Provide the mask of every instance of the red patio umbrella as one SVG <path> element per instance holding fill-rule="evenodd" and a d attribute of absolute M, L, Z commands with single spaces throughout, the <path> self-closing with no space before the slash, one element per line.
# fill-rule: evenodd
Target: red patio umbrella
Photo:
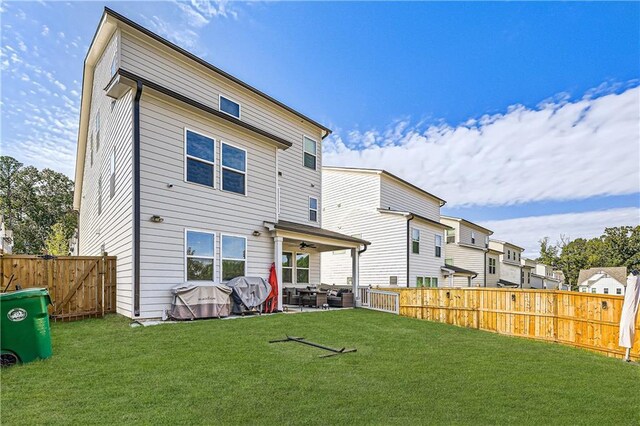
<path fill-rule="evenodd" d="M 271 291 L 264 304 L 265 307 L 264 312 L 269 313 L 276 312 L 278 307 L 278 283 L 275 266 L 273 262 L 270 269 L 270 273 L 268 281 L 271 286 Z"/>

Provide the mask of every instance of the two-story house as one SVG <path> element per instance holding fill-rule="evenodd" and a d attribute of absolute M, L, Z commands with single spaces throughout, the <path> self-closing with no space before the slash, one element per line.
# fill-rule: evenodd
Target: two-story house
<path fill-rule="evenodd" d="M 552 267 L 548 265 L 537 262 L 534 262 L 534 268 L 531 274 L 531 288 L 547 289 L 552 290 L 556 290 L 560 288 L 560 280 L 556 276 Z"/>
<path fill-rule="evenodd" d="M 301 285 L 320 283 L 320 251 L 345 250 L 350 253 L 353 286 L 358 284 L 358 255 L 369 244 L 360 238 L 322 229 L 322 141 L 331 130 L 110 9 L 105 10 L 84 62 L 82 95 L 76 166 L 74 206 L 79 212 L 78 255 L 97 255 L 104 252 L 117 256 L 117 312 L 130 317 L 160 317 L 171 302 L 170 288 L 186 282 L 204 284 L 223 283 L 236 276 L 268 277 L 271 265 L 275 263 L 280 291 L 284 280 Z"/>
<path fill-rule="evenodd" d="M 534 278 L 537 262 L 531 259 L 526 258 L 522 257 L 521 260 L 521 288 L 544 288 L 542 282 L 538 283 L 538 281 Z"/>
<path fill-rule="evenodd" d="M 489 238 L 494 232 L 490 230 L 467 220 L 460 218 L 445 216 L 441 216 L 441 222 L 451 228 L 446 231 L 446 254 L 445 265 L 459 267 L 474 272 L 476 277 L 471 277 L 457 276 L 453 278 L 453 285 L 457 287 L 487 287 L 487 263 L 488 259 L 487 254 L 489 250 Z"/>
<path fill-rule="evenodd" d="M 370 241 L 372 245 L 360 257 L 360 285 L 380 286 L 437 287 L 445 284 L 444 280 L 454 273 L 445 267 L 444 231 L 450 228 L 440 222 L 440 208 L 445 204 L 444 200 L 384 170 L 340 167 L 323 167 L 323 226 L 330 230 Z M 339 250 L 322 254 L 322 282 L 328 284 L 346 284 L 352 281 L 348 253 Z"/>
<path fill-rule="evenodd" d="M 596 294 L 624 295 L 627 281 L 627 271 L 626 267 L 597 267 L 584 270 L 580 270 L 577 283 L 580 292 Z"/>
<path fill-rule="evenodd" d="M 498 253 L 498 260 L 500 264 L 498 279 L 496 282 L 496 287 L 503 287 L 518 288 L 522 287 L 522 281 L 523 281 L 521 264 L 523 248 L 511 243 L 505 241 L 490 239 L 489 244 L 489 248 Z"/>

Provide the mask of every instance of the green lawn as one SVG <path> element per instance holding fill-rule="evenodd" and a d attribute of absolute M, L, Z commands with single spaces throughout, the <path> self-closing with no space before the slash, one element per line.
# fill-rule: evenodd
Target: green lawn
<path fill-rule="evenodd" d="M 129 321 L 119 316 L 53 325 L 54 358 L 1 371 L 1 424 L 47 423 L 84 424 L 94 423 L 199 424 L 207 423 L 240 424 L 307 423 L 316 424 L 419 424 L 449 423 L 480 424 L 510 423 L 575 424 L 640 424 L 640 367 L 581 350 L 359 309 L 330 312 L 267 316 L 225 321 L 215 320 L 134 328 L 129 327 Z M 319 360 L 324 351 L 292 342 L 271 344 L 267 341 L 288 334 L 338 347 L 356 347 L 358 352 Z"/>

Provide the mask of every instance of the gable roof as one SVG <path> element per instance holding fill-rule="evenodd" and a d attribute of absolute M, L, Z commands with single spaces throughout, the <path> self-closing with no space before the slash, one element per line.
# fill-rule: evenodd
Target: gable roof
<path fill-rule="evenodd" d="M 441 215 L 441 220 L 443 220 L 456 221 L 465 225 L 469 227 L 474 228 L 488 234 L 488 235 L 492 235 L 493 231 L 467 220 L 463 218 L 453 217 L 449 216 Z"/>
<path fill-rule="evenodd" d="M 494 239 L 490 239 L 490 243 L 494 243 L 499 244 L 505 246 L 509 246 L 518 249 L 523 252 L 525 249 L 512 243 L 501 240 Z"/>
<path fill-rule="evenodd" d="M 322 169 L 341 171 L 359 172 L 366 173 L 374 173 L 391 178 L 392 179 L 431 198 L 433 198 L 439 201 L 441 207 L 447 204 L 445 200 L 435 195 L 430 193 L 423 189 L 383 169 L 367 168 L 348 167 L 334 166 L 323 166 Z"/>
<path fill-rule="evenodd" d="M 623 285 L 626 285 L 627 275 L 627 271 L 626 267 L 597 267 L 584 270 L 580 270 L 578 280 L 578 285 L 581 285 L 595 275 L 602 272 L 607 274 Z"/>
<path fill-rule="evenodd" d="M 396 214 L 406 216 L 411 216 L 414 218 L 421 220 L 430 224 L 437 227 L 444 229 L 454 229 L 449 226 L 415 213 L 407 211 L 394 210 L 378 208 L 377 210 L 381 213 Z"/>

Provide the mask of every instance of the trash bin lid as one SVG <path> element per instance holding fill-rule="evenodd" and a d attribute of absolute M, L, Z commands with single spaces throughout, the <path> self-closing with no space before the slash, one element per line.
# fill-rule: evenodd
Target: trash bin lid
<path fill-rule="evenodd" d="M 30 289 L 19 290 L 12 292 L 0 293 L 0 300 L 5 301 L 22 299 L 26 298 L 41 297 L 49 297 L 48 289 L 42 288 L 28 288 Z"/>

